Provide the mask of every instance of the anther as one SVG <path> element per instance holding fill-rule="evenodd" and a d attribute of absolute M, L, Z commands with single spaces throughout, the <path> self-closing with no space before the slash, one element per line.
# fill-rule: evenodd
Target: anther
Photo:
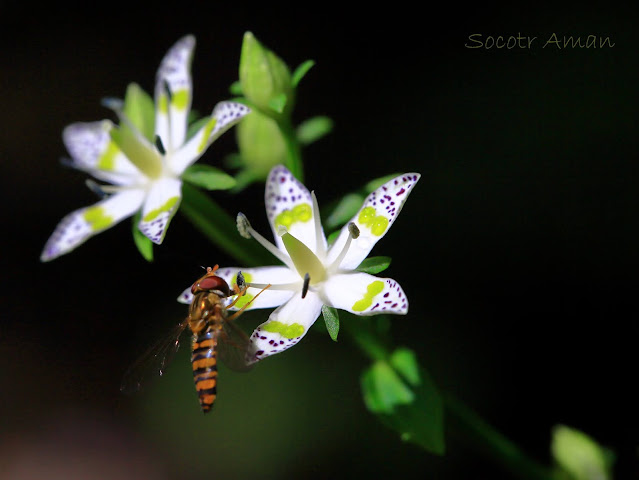
<path fill-rule="evenodd" d="M 164 146 L 160 136 L 156 134 L 155 139 L 155 145 L 160 154 L 164 155 L 166 154 L 166 150 Z"/>
<path fill-rule="evenodd" d="M 246 282 L 244 277 L 241 271 L 238 271 L 237 276 L 236 282 L 238 287 L 241 290 L 239 291 L 244 291 L 246 288 Z"/>
<path fill-rule="evenodd" d="M 348 225 L 348 229 L 353 239 L 357 239 L 358 238 L 360 234 L 360 230 L 359 229 L 354 222 L 350 222 Z"/>
<path fill-rule="evenodd" d="M 167 96 L 169 100 L 169 103 L 172 99 L 172 94 L 169 83 L 168 82 L 165 78 L 163 82 L 163 87 Z"/>
<path fill-rule="evenodd" d="M 304 277 L 304 281 L 301 296 L 303 300 L 308 292 L 308 291 L 310 283 L 310 277 L 309 273 L 306 273 Z"/>
<path fill-rule="evenodd" d="M 243 238 L 250 239 L 252 236 L 249 230 L 253 230 L 247 218 L 244 214 L 240 212 L 236 218 L 236 222 L 238 231 Z"/>

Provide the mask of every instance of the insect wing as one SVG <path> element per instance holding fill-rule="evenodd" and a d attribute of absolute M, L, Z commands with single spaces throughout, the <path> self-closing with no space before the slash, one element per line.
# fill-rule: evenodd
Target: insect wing
<path fill-rule="evenodd" d="M 246 360 L 246 355 L 249 343 L 249 338 L 246 333 L 242 330 L 230 320 L 225 319 L 223 325 L 223 329 L 218 338 L 218 353 L 220 358 L 229 369 L 240 372 L 246 372 L 250 370 L 253 365 L 249 365 Z"/>
<path fill-rule="evenodd" d="M 180 336 L 188 324 L 186 320 L 173 328 L 170 333 L 163 337 L 154 344 L 140 357 L 135 362 L 127 371 L 123 378 L 120 390 L 126 394 L 132 394 L 139 391 L 152 380 L 164 374 L 166 368 L 179 348 L 179 340 Z"/>

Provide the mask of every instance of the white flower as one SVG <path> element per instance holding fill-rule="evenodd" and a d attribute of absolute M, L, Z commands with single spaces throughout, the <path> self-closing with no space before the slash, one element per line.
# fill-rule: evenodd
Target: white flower
<path fill-rule="evenodd" d="M 296 344 L 308 331 L 319 315 L 324 304 L 359 315 L 372 315 L 380 313 L 407 314 L 408 301 L 399 284 L 394 279 L 377 277 L 356 270 L 374 246 L 386 233 L 395 220 L 414 185 L 421 176 L 415 172 L 397 176 L 369 195 L 358 212 L 344 228 L 332 246 L 328 247 L 320 220 L 317 199 L 286 168 L 279 166 L 272 169 L 266 184 L 265 200 L 267 215 L 277 244 L 277 248 L 253 229 L 242 214 L 238 215 L 238 227 L 257 240 L 280 260 L 285 266 L 249 268 L 229 267 L 219 269 L 216 273 L 230 284 L 235 283 L 237 272 L 241 271 L 250 287 L 233 309 L 240 308 L 252 299 L 249 309 L 277 307 L 266 322 L 256 328 L 250 338 L 247 362 L 253 363 L 274 354 L 279 353 Z M 190 290 L 186 290 L 177 300 L 187 303 L 191 300 Z M 255 299 L 255 295 L 268 284 L 272 285 Z"/>
<path fill-rule="evenodd" d="M 190 66 L 196 38 L 189 35 L 178 41 L 163 58 L 156 77 L 155 98 L 155 112 L 147 118 L 130 118 L 121 111 L 122 104 L 110 102 L 122 120 L 119 127 L 108 120 L 70 125 L 63 131 L 63 140 L 71 156 L 71 166 L 89 173 L 98 180 L 108 182 L 113 185 L 97 185 L 91 181 L 90 185 L 106 196 L 94 205 L 77 210 L 64 217 L 47 242 L 41 255 L 41 261 L 49 261 L 74 249 L 92 236 L 139 212 L 141 216 L 138 229 L 156 244 L 161 244 L 169 223 L 178 208 L 181 198 L 181 176 L 186 168 L 198 160 L 212 142 L 249 112 L 248 108 L 238 103 L 222 102 L 217 104 L 208 120 L 191 137 L 187 139 L 187 121 L 191 106 L 192 86 Z"/>

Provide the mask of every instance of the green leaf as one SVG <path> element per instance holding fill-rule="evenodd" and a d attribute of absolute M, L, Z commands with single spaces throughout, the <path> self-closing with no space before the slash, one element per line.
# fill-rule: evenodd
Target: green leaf
<path fill-rule="evenodd" d="M 341 230 L 337 230 L 328 235 L 327 240 L 328 246 L 331 246 L 339 236 L 341 232 L 339 231 Z"/>
<path fill-rule="evenodd" d="M 134 242 L 138 250 L 145 260 L 149 262 L 153 261 L 153 242 L 140 231 L 138 227 L 141 215 L 141 212 L 137 212 L 133 218 L 132 225 L 132 231 Z"/>
<path fill-rule="evenodd" d="M 307 60 L 299 65 L 295 70 L 292 75 L 291 84 L 295 89 L 299 83 L 302 79 L 315 64 L 314 60 Z"/>
<path fill-rule="evenodd" d="M 194 164 L 186 169 L 182 176 L 183 179 L 197 186 L 210 190 L 226 190 L 232 188 L 236 185 L 236 181 L 233 177 L 218 169 L 205 164 Z"/>
<path fill-rule="evenodd" d="M 581 431 L 562 425 L 556 425 L 553 430 L 551 449 L 554 459 L 560 468 L 566 472 L 574 480 L 611 480 L 611 473 L 614 456 L 609 450 L 602 447 L 590 437 Z"/>
<path fill-rule="evenodd" d="M 401 348 L 394 351 L 387 361 L 379 360 L 363 373 L 361 381 L 365 404 L 370 411 L 377 415 L 381 422 L 400 434 L 402 440 L 414 443 L 432 453 L 442 455 L 445 450 L 443 423 L 443 401 L 436 386 L 427 372 L 418 365 L 413 352 L 405 348 Z"/>
<path fill-rule="evenodd" d="M 339 330 L 339 316 L 337 311 L 335 308 L 324 305 L 322 307 L 322 313 L 325 321 L 326 327 L 330 336 L 333 341 L 337 341 L 338 334 Z"/>
<path fill-rule="evenodd" d="M 415 397 L 412 391 L 406 385 L 392 367 L 387 362 L 379 360 L 373 363 L 362 375 L 361 382 L 363 391 L 364 401 L 368 409 L 372 412 L 378 414 L 392 415 L 397 406 L 409 404 L 413 402 Z"/>
<path fill-rule="evenodd" d="M 391 258 L 386 256 L 378 256 L 374 257 L 371 257 L 364 259 L 356 269 L 357 271 L 372 274 L 376 274 L 381 272 L 387 269 L 391 262 Z"/>
<path fill-rule="evenodd" d="M 271 98 L 268 103 L 269 107 L 276 112 L 281 114 L 284 110 L 286 106 L 287 102 L 287 96 L 285 93 L 281 93 Z"/>
<path fill-rule="evenodd" d="M 153 141 L 155 133 L 154 129 L 155 125 L 155 108 L 153 100 L 139 85 L 132 83 L 127 86 L 123 108 L 123 112 L 130 121 L 143 135 L 148 141 Z M 125 124 L 120 126 L 125 129 Z"/>
<path fill-rule="evenodd" d="M 414 352 L 408 348 L 398 347 L 391 355 L 389 361 L 392 367 L 398 372 L 399 372 L 406 381 L 413 386 L 418 386 L 421 382 L 419 371 L 419 366 Z"/>
<path fill-rule="evenodd" d="M 296 135 L 299 142 L 303 145 L 308 145 L 318 140 L 329 133 L 330 133 L 333 127 L 333 122 L 328 116 L 317 116 L 306 120 L 299 125 L 296 130 Z"/>
<path fill-rule="evenodd" d="M 365 198 L 364 196 L 358 193 L 349 193 L 344 196 L 326 219 L 325 226 L 328 229 L 332 229 L 340 227 L 350 220 L 359 210 Z"/>
<path fill-rule="evenodd" d="M 239 80 L 237 80 L 231 84 L 229 88 L 230 93 L 233 95 L 238 96 L 242 96 L 243 94 L 241 83 Z"/>

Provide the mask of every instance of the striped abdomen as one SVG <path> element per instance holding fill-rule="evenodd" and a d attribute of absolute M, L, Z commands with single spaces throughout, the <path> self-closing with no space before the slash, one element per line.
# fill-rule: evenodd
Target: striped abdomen
<path fill-rule="evenodd" d="M 210 411 L 216 398 L 217 370 L 217 360 L 216 356 L 217 334 L 214 326 L 211 325 L 199 334 L 193 335 L 192 344 L 192 354 L 191 359 L 193 370 L 195 386 L 203 413 Z"/>

